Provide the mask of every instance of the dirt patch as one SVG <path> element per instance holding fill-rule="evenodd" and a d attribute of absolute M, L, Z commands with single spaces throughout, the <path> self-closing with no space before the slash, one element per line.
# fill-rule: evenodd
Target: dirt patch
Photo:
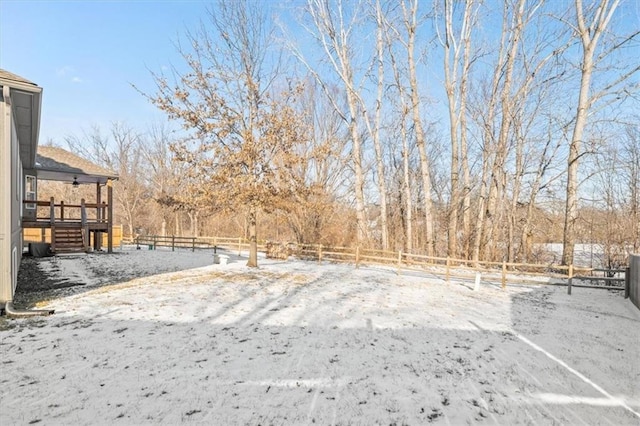
<path fill-rule="evenodd" d="M 26 309 L 32 308 L 40 302 L 47 301 L 54 297 L 60 290 L 85 285 L 81 282 L 74 281 L 67 277 L 63 277 L 43 271 L 40 264 L 44 261 L 51 262 L 50 259 L 37 258 L 24 256 L 22 260 L 18 273 L 18 277 L 16 291 L 14 297 L 14 304 L 17 308 Z M 56 271 L 56 266 L 54 261 L 52 270 Z"/>

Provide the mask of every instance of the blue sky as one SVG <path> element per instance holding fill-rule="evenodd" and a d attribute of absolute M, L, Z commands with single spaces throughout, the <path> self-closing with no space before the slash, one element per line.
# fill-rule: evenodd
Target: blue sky
<path fill-rule="evenodd" d="M 112 121 L 123 121 L 142 131 L 153 123 L 166 120 L 165 116 L 130 86 L 134 84 L 146 93 L 154 93 L 154 85 L 150 70 L 158 72 L 171 65 L 183 65 L 174 43 L 206 17 L 206 10 L 210 0 L 64 1 L 0 0 L 0 67 L 29 79 L 44 88 L 40 144 L 52 139 L 56 144 L 63 144 L 65 135 L 79 135 L 95 124 L 106 130 Z M 423 74 L 435 84 L 426 84 L 423 95 L 440 102 L 424 105 L 436 119 L 444 116 L 441 88 L 438 84 L 441 67 L 438 59 L 435 65 Z M 639 24 L 640 0 L 628 0 L 622 4 L 615 25 L 634 28 Z M 285 17 L 287 8 L 299 4 L 299 0 L 273 0 L 274 11 Z M 303 34 L 297 34 L 296 42 L 305 44 Z M 423 36 L 420 41 L 425 42 L 431 37 Z"/>
<path fill-rule="evenodd" d="M 165 119 L 161 113 L 131 87 L 132 83 L 149 92 L 153 91 L 153 82 L 149 70 L 158 71 L 172 63 L 177 64 L 180 60 L 173 43 L 181 37 L 187 28 L 197 25 L 204 15 L 208 1 L 106 1 L 92 2 L 70 1 L 22 1 L 0 0 L 0 67 L 32 81 L 44 88 L 40 143 L 45 143 L 50 138 L 61 145 L 65 135 L 78 134 L 96 124 L 106 129 L 111 121 L 123 121 L 143 129 L 150 124 Z"/>

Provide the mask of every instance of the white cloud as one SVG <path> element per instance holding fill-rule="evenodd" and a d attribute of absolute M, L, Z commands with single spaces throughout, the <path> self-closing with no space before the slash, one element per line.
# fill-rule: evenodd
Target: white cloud
<path fill-rule="evenodd" d="M 61 68 L 57 69 L 56 74 L 61 77 L 63 77 L 73 72 L 74 70 L 74 68 L 68 65 L 66 65 Z"/>
<path fill-rule="evenodd" d="M 72 83 L 81 83 L 85 81 L 78 76 L 74 75 L 76 72 L 75 68 L 69 65 L 64 65 L 64 66 L 56 70 L 56 75 L 60 78 L 67 80 Z"/>

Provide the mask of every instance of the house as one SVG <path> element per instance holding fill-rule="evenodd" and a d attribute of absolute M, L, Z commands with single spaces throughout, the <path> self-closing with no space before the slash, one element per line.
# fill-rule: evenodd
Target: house
<path fill-rule="evenodd" d="M 24 190 L 24 169 L 35 169 L 35 163 L 40 123 L 42 92 L 42 88 L 23 78 L 4 70 L 0 69 L 0 226 L 0 307 L 12 300 L 17 282 L 17 275 L 23 248 L 21 215 L 23 206 Z"/>
<path fill-rule="evenodd" d="M 42 88 L 24 78 L 0 69 L 0 280 L 0 309 L 5 305 L 7 313 L 11 306 L 17 283 L 17 274 L 25 243 L 22 231 L 27 228 L 41 229 L 43 243 L 46 230 L 49 234 L 46 244 L 55 253 L 78 251 L 101 250 L 102 234 L 107 234 L 107 251 L 112 252 L 113 220 L 113 182 L 118 175 L 60 148 L 44 146 L 38 146 L 38 139 L 41 111 Z M 70 204 L 52 197 L 48 200 L 38 200 L 38 180 L 52 180 L 66 182 L 73 186 L 90 184 L 95 186 L 96 202 L 86 202 L 83 198 L 79 204 Z M 102 188 L 107 188 L 104 201 Z"/>
<path fill-rule="evenodd" d="M 101 250 L 102 234 L 107 235 L 107 251 L 112 253 L 113 241 L 113 197 L 112 182 L 119 178 L 116 174 L 61 148 L 52 146 L 38 146 L 34 170 L 25 170 L 25 198 L 22 216 L 22 226 L 26 229 L 39 229 L 41 233 L 41 241 L 48 241 L 53 252 L 57 253 L 78 251 Z M 49 180 L 68 183 L 74 188 L 83 185 L 95 185 L 95 202 L 89 202 L 82 199 L 79 204 L 70 204 L 61 199 L 39 200 L 37 193 L 38 181 Z M 102 188 L 106 188 L 106 202 L 103 198 Z"/>

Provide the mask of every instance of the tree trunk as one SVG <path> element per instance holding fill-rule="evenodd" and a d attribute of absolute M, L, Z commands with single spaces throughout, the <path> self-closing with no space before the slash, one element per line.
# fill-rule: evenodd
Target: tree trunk
<path fill-rule="evenodd" d="M 460 153 L 460 157 L 462 173 L 462 224 L 464 243 L 463 251 L 465 259 L 470 257 L 471 227 L 471 186 L 470 171 L 468 159 L 467 130 L 467 98 L 469 75 L 472 61 L 471 54 L 471 36 L 472 20 L 470 11 L 471 7 L 475 5 L 475 1 L 469 0 L 467 5 L 469 12 L 465 8 L 465 20 L 467 27 L 463 42 L 464 50 L 460 89 L 459 103 Z"/>
<path fill-rule="evenodd" d="M 402 154 L 403 160 L 403 191 L 405 200 L 404 235 L 404 249 L 407 253 L 411 253 L 413 249 L 413 242 L 412 213 L 413 207 L 411 189 L 410 174 L 409 153 L 408 138 L 406 128 L 406 114 L 403 114 L 401 122 L 401 135 L 403 146 Z"/>
<path fill-rule="evenodd" d="M 476 2 L 472 0 L 465 1 L 464 10 L 458 35 L 454 31 L 454 0 L 444 0 L 444 10 L 445 38 L 442 43 L 444 47 L 444 61 L 445 83 L 448 105 L 451 152 L 451 172 L 450 176 L 451 192 L 448 210 L 448 242 L 447 251 L 449 256 L 454 257 L 458 256 L 460 249 L 458 238 L 460 224 L 459 216 L 462 211 L 463 217 L 464 256 L 468 256 L 469 246 L 470 218 L 470 181 L 468 161 L 466 118 L 467 92 L 468 81 L 471 64 L 471 35 L 474 21 Z M 458 67 L 460 67 L 460 81 L 458 84 Z M 460 172 L 464 175 L 460 184 Z M 462 64 L 460 60 L 461 52 L 463 55 Z"/>
<path fill-rule="evenodd" d="M 430 165 L 428 159 L 420 109 L 420 102 L 414 53 L 415 43 L 415 37 L 417 29 L 417 18 L 418 0 L 413 0 L 409 13 L 405 15 L 405 24 L 408 33 L 407 48 L 407 56 L 409 71 L 411 105 L 416 138 L 416 143 L 420 156 L 421 172 L 423 191 L 423 205 L 425 221 L 426 253 L 429 257 L 435 253 L 434 222 L 432 195 Z"/>
<path fill-rule="evenodd" d="M 247 223 L 249 238 L 249 257 L 247 263 L 247 267 L 258 267 L 257 252 L 257 210 L 255 206 L 251 206 L 248 213 L 247 219 Z"/>
<path fill-rule="evenodd" d="M 578 217 L 578 172 L 581 146 L 584 132 L 587 122 L 588 113 L 592 102 L 589 92 L 594 65 L 593 57 L 599 38 L 608 25 L 615 10 L 619 4 L 619 0 L 614 0 L 611 5 L 608 0 L 601 0 L 594 16 L 594 22 L 587 24 L 584 19 L 582 0 L 576 0 L 577 32 L 580 38 L 583 51 L 581 64 L 582 68 L 579 97 L 573 131 L 569 149 L 567 173 L 566 203 L 563 239 L 562 265 L 569 265 L 573 263 L 575 242 L 576 238 L 575 231 L 575 223 Z"/>
<path fill-rule="evenodd" d="M 388 233 L 388 222 L 387 191 L 385 177 L 385 172 L 382 148 L 380 140 L 381 114 L 382 105 L 384 90 L 384 55 L 383 32 L 382 12 L 378 1 L 376 5 L 376 19 L 377 23 L 376 40 L 376 46 L 378 67 L 377 86 L 377 93 L 374 124 L 371 132 L 373 141 L 376 159 L 376 164 L 380 202 L 380 217 L 382 250 L 389 250 Z"/>

